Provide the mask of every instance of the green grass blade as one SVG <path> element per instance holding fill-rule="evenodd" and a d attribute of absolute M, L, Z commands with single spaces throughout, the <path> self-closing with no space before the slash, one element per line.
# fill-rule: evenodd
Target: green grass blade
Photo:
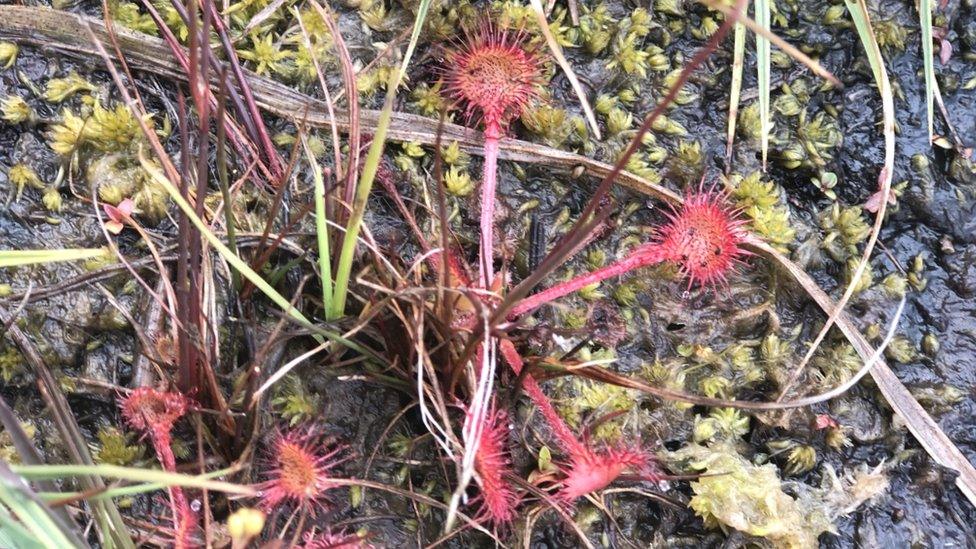
<path fill-rule="evenodd" d="M 6 515 L 0 522 L 0 528 L 21 539 L 25 537 L 36 541 L 41 547 L 74 548 L 84 546 L 82 541 L 69 529 L 71 525 L 61 525 L 46 506 L 42 505 L 36 495 L 17 477 L 13 467 L 2 465 L 0 469 L 0 515 Z M 13 528 L 8 522 L 10 518 L 15 518 L 21 529 Z"/>
<path fill-rule="evenodd" d="M 161 185 L 200 233 L 229 264 L 291 317 L 305 326 L 313 324 L 285 298 L 220 240 L 195 213 L 194 209 L 181 195 L 176 187 L 153 165 L 140 155 L 140 160 L 143 166 L 154 180 Z M 323 343 L 327 340 L 343 345 L 348 348 L 364 354 L 375 355 L 366 351 L 363 347 L 335 333 L 319 328 L 310 335 L 319 343 Z"/>
<path fill-rule="evenodd" d="M 845 4 L 851 16 L 860 40 L 865 50 L 876 83 L 880 86 L 887 81 L 887 76 L 884 70 L 882 55 L 873 30 L 866 5 L 862 0 L 845 0 Z M 879 90 L 883 95 L 885 90 Z"/>
<path fill-rule="evenodd" d="M 312 171 L 314 183 L 314 193 L 316 232 L 318 248 L 318 256 L 321 281 L 323 306 L 327 312 L 331 310 L 333 298 L 333 290 L 330 242 L 325 202 L 325 186 L 322 172 L 314 156 L 309 150 L 307 141 L 303 134 L 302 139 L 303 147 Z"/>
<path fill-rule="evenodd" d="M 13 510 L 13 514 L 24 530 L 31 537 L 35 538 L 41 547 L 60 548 L 80 547 L 78 545 L 70 542 L 64 535 L 46 512 L 43 507 L 33 502 L 7 487 L 0 487 L 0 503 Z"/>
<path fill-rule="evenodd" d="M 112 488 L 105 491 L 88 497 L 84 497 L 85 501 L 96 501 L 138 495 L 168 488 L 169 484 L 158 482 L 152 482 Z M 75 498 L 82 497 L 84 493 L 78 492 L 38 492 L 38 496 L 42 499 L 48 501 L 52 501 L 61 500 L 67 498 Z M 199 475 L 193 478 L 208 480 L 232 473 L 233 469 L 228 468 Z"/>
<path fill-rule="evenodd" d="M 219 239 L 195 213 L 194 209 L 181 195 L 179 191 L 162 172 L 140 154 L 140 160 L 144 168 L 157 183 L 161 185 L 202 235 L 230 265 L 289 315 L 301 321 L 309 323 L 308 319 L 292 306 L 288 299 L 279 293 Z M 320 343 L 325 340 L 317 338 Z"/>
<path fill-rule="evenodd" d="M 257 491 L 247 486 L 221 481 L 210 480 L 207 475 L 193 476 L 152 469 L 144 469 L 111 465 L 10 465 L 10 469 L 15 473 L 27 479 L 52 479 L 90 475 L 136 482 L 157 484 L 162 488 L 176 486 L 221 492 L 245 496 L 255 496 Z"/>
<path fill-rule="evenodd" d="M 25 549 L 45 549 L 43 543 L 34 536 L 15 519 L 13 515 L 4 508 L 0 506 L 0 547 L 13 547 Z"/>
<path fill-rule="evenodd" d="M 732 156 L 738 110 L 740 102 L 744 63 L 746 28 L 742 23 L 737 23 L 734 32 L 734 43 L 732 73 L 732 79 L 730 93 L 729 113 L 727 131 L 726 165 L 730 167 Z"/>
<path fill-rule="evenodd" d="M 37 264 L 84 260 L 106 255 L 106 250 L 101 248 L 91 248 L 89 249 L 66 249 L 44 250 L 0 250 L 0 268 L 7 267 L 16 267 Z"/>
<path fill-rule="evenodd" d="M 545 10 L 540 0 L 531 0 L 530 3 L 536 15 L 540 30 L 546 40 L 549 51 L 569 81 L 578 99 L 587 121 L 597 141 L 602 140 L 600 129 L 590 104 L 579 80 L 565 56 L 557 40 L 549 26 Z"/>
<path fill-rule="evenodd" d="M 326 318 L 335 319 L 344 315 L 355 250 L 369 195 L 371 191 L 379 165 L 389 127 L 396 95 L 416 46 L 432 0 L 421 0 L 408 46 L 399 69 L 390 78 L 384 103 L 362 171 L 357 187 L 351 213 L 343 240 L 337 267 L 332 307 Z"/>
<path fill-rule="evenodd" d="M 770 43 L 768 39 L 757 34 L 756 39 L 757 67 L 757 81 L 758 85 L 761 131 L 762 170 L 766 169 L 768 153 L 769 134 L 771 130 L 770 103 Z M 768 0 L 755 0 L 754 5 L 756 23 L 766 30 L 770 30 L 770 6 Z"/>
<path fill-rule="evenodd" d="M 884 392 L 886 398 L 904 420 L 907 427 L 934 460 L 944 466 L 956 471 L 959 475 L 954 475 L 956 485 L 971 502 L 976 502 L 976 473 L 971 462 L 939 427 L 935 421 L 899 383 L 896 376 L 888 368 L 872 372 L 878 385 Z M 882 100 L 885 147 L 885 164 L 880 177 L 880 193 L 885 196 L 889 195 L 896 152 L 894 96 L 878 44 L 873 32 L 865 0 L 844 0 L 855 24 L 859 37 L 865 48 Z M 875 244 L 886 209 L 886 201 L 880 200 L 880 206 L 875 218 L 875 224 L 858 268 L 850 278 L 855 281 L 859 280 L 866 257 Z M 843 299 L 825 310 L 840 311 L 843 307 Z M 833 311 L 826 326 L 837 313 Z M 852 292 L 848 289 L 845 298 Z"/>
<path fill-rule="evenodd" d="M 934 141 L 934 104 L 935 80 L 933 45 L 932 22 L 932 11 L 931 0 L 919 0 L 919 10 L 924 68 L 925 86 L 928 132 L 930 143 Z"/>

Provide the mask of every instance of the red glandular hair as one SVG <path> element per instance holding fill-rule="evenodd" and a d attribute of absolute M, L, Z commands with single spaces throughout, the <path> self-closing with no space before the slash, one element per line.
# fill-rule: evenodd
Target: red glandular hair
<path fill-rule="evenodd" d="M 471 122 L 480 119 L 487 128 L 502 129 L 513 119 L 519 116 L 530 100 L 536 96 L 543 81 L 540 59 L 533 48 L 528 47 L 526 34 L 521 31 L 512 31 L 498 27 L 485 17 L 475 31 L 467 32 L 465 38 L 446 51 L 444 75 L 447 94 L 464 106 L 466 114 Z"/>
<path fill-rule="evenodd" d="M 300 428 L 290 431 L 276 434 L 272 447 L 268 479 L 258 486 L 263 507 L 268 511 L 282 504 L 290 504 L 302 507 L 312 513 L 328 505 L 327 492 L 337 486 L 331 480 L 336 467 L 349 458 L 339 457 L 345 448 L 316 434 L 311 428 Z"/>
<path fill-rule="evenodd" d="M 663 260 L 674 262 L 688 280 L 689 286 L 697 284 L 702 285 L 725 284 L 728 276 L 747 253 L 741 247 L 747 236 L 745 220 L 740 217 L 738 211 L 730 207 L 726 194 L 712 191 L 701 191 L 687 196 L 682 206 L 668 214 L 668 222 L 658 229 L 655 244 Z"/>
<path fill-rule="evenodd" d="M 482 511 L 495 525 L 507 525 L 514 520 L 520 497 L 506 477 L 511 473 L 508 445 L 508 419 L 505 411 L 492 411 L 486 419 L 486 424 L 482 432 L 478 449 L 475 458 L 475 466 L 480 482 Z"/>

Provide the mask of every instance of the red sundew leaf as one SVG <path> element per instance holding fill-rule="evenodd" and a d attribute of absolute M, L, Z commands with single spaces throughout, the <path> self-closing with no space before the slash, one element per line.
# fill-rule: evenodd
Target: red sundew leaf
<path fill-rule="evenodd" d="M 943 65 L 947 64 L 951 58 L 952 52 L 952 46 L 950 42 L 944 38 L 940 42 L 940 60 Z"/>
<path fill-rule="evenodd" d="M 595 451 L 590 450 L 570 456 L 570 462 L 562 465 L 560 469 L 565 475 L 558 496 L 561 500 L 570 503 L 583 496 L 606 488 L 628 470 L 634 471 L 642 477 L 655 478 L 657 474 L 653 464 L 653 460 L 649 454 L 640 449 L 619 447 Z"/>
<path fill-rule="evenodd" d="M 158 436 L 171 430 L 175 422 L 187 412 L 190 403 L 185 396 L 177 392 L 162 392 L 149 387 L 144 387 L 132 390 L 121 402 L 121 410 L 124 417 L 131 426 L 141 431 L 151 433 Z"/>
<path fill-rule="evenodd" d="M 815 419 L 815 430 L 823 430 L 829 428 L 834 428 L 839 426 L 838 422 L 828 414 L 818 414 Z"/>
<path fill-rule="evenodd" d="M 740 212 L 729 205 L 726 194 L 710 191 L 688 194 L 682 207 L 668 214 L 668 223 L 658 229 L 657 244 L 665 259 L 676 263 L 690 285 L 724 284 L 727 277 L 747 253 L 741 247 L 746 238 L 745 222 L 740 216 Z"/>
<path fill-rule="evenodd" d="M 134 209 L 134 204 L 132 200 L 127 198 L 121 202 L 116 206 L 109 204 L 103 204 L 103 210 L 109 219 L 105 224 L 106 230 L 112 234 L 117 235 L 124 229 L 125 223 L 130 217 Z"/>
<path fill-rule="evenodd" d="M 504 128 L 511 119 L 518 117 L 531 100 L 537 96 L 539 87 L 543 85 L 542 62 L 536 51 L 528 45 L 528 34 L 523 31 L 513 32 L 495 25 L 485 18 L 474 32 L 467 32 L 464 40 L 446 49 L 444 74 L 446 83 L 446 92 L 451 99 L 461 102 L 469 119 L 482 118 L 486 127 Z"/>
<path fill-rule="evenodd" d="M 342 455 L 347 447 L 319 435 L 310 425 L 285 432 L 278 432 L 274 438 L 272 455 L 267 473 L 268 479 L 257 486 L 260 491 L 261 504 L 264 509 L 270 511 L 283 504 L 292 504 L 312 514 L 328 508 L 330 503 L 328 492 L 336 487 L 330 480 L 336 467 L 350 458 Z"/>
<path fill-rule="evenodd" d="M 478 472 L 481 492 L 482 513 L 497 525 L 506 525 L 515 520 L 520 497 L 506 477 L 513 472 L 507 446 L 509 434 L 508 416 L 502 410 L 490 411 L 485 419 L 486 423 L 482 432 L 475 460 L 475 467 Z"/>

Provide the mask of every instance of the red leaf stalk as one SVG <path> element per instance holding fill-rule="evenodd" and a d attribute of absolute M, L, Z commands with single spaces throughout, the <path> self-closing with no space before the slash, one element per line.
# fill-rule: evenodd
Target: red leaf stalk
<path fill-rule="evenodd" d="M 581 455 L 589 452 L 586 446 L 578 439 L 570 428 L 554 408 L 551 402 L 542 390 L 535 378 L 530 375 L 524 375 L 522 384 L 525 392 L 537 407 L 545 420 L 552 430 L 563 450 L 570 455 Z M 521 357 L 510 340 L 503 339 L 499 342 L 501 354 L 517 376 L 521 375 L 524 365 Z"/>
<path fill-rule="evenodd" d="M 161 392 L 149 387 L 142 387 L 133 391 L 121 401 L 121 411 L 127 422 L 134 428 L 141 431 L 149 437 L 155 452 L 164 470 L 176 473 L 176 461 L 171 447 L 172 437 L 172 428 L 176 421 L 186 413 L 189 401 L 179 392 Z M 195 526 L 195 515 L 190 508 L 182 488 L 175 486 L 169 488 L 175 533 L 175 544 L 177 548 L 192 547 L 190 538 Z"/>
<path fill-rule="evenodd" d="M 681 208 L 668 214 L 668 221 L 657 230 L 654 241 L 639 247 L 620 261 L 548 288 L 523 300 L 512 309 L 509 318 L 516 318 L 554 300 L 577 291 L 589 285 L 664 261 L 674 262 L 688 281 L 689 288 L 695 284 L 707 285 L 722 284 L 747 253 L 741 246 L 749 236 L 744 227 L 745 221 L 739 217 L 739 211 L 730 207 L 724 192 L 700 191 L 687 196 Z"/>
<path fill-rule="evenodd" d="M 563 419 L 558 414 L 532 375 L 525 375 L 523 379 L 523 386 L 526 393 L 539 409 L 563 450 L 569 456 L 569 462 L 559 465 L 563 476 L 557 497 L 563 502 L 570 503 L 580 497 L 608 486 L 627 470 L 636 470 L 644 478 L 654 478 L 656 474 L 652 458 L 639 448 L 606 448 L 600 451 L 593 450 L 577 438 Z M 524 366 L 522 359 L 510 340 L 500 340 L 500 351 L 515 373 L 520 374 Z"/>
<path fill-rule="evenodd" d="M 620 276 L 634 270 L 663 261 L 664 257 L 663 251 L 655 244 L 649 244 L 640 247 L 622 260 L 593 271 L 578 276 L 568 281 L 556 285 L 528 297 L 517 304 L 508 315 L 513 319 L 564 296 L 578 291 L 583 288 L 610 278 Z"/>
<path fill-rule="evenodd" d="M 484 124 L 484 176 L 482 184 L 480 222 L 479 281 L 482 287 L 487 288 L 493 278 L 493 264 L 495 191 L 497 184 L 497 162 L 500 137 L 511 120 L 518 117 L 531 99 L 537 95 L 537 88 L 542 82 L 541 59 L 527 45 L 526 36 L 522 31 L 512 32 L 495 26 L 486 17 L 475 32 L 467 32 L 464 39 L 445 52 L 446 68 L 444 72 L 447 93 L 455 100 L 463 104 L 469 120 L 479 116 Z"/>
<path fill-rule="evenodd" d="M 494 218 L 496 188 L 497 184 L 497 163 L 501 130 L 497 123 L 491 123 L 486 128 L 484 135 L 484 167 L 481 191 L 480 230 L 479 251 L 479 282 L 481 287 L 488 288 L 493 278 Z"/>

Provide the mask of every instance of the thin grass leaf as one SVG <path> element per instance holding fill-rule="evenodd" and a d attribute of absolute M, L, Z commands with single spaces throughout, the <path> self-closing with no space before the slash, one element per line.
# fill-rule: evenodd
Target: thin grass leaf
<path fill-rule="evenodd" d="M 28 549 L 44 549 L 43 544 L 20 524 L 16 520 L 13 515 L 4 508 L 0 506 L 0 547 L 14 547 Z"/>
<path fill-rule="evenodd" d="M 879 198 L 871 233 L 857 267 L 846 290 L 837 305 L 838 312 L 831 314 L 821 333 L 821 339 L 825 336 L 833 321 L 854 293 L 854 288 L 866 269 L 871 255 L 879 237 L 891 193 L 891 188 L 896 150 L 894 96 L 881 51 L 872 28 L 865 0 L 844 0 L 853 20 L 859 36 L 868 58 L 882 102 L 883 120 L 883 133 L 885 145 L 884 163 L 878 176 L 878 194 Z"/>
<path fill-rule="evenodd" d="M 33 465 L 39 465 L 44 463 L 31 438 L 23 429 L 13 410 L 9 406 L 4 398 L 0 395 L 0 424 L 9 435 L 22 463 Z M 64 508 L 52 509 L 53 514 L 65 525 L 73 524 L 72 518 Z M 39 481 L 34 485 L 41 490 L 58 490 L 53 482 Z"/>
<path fill-rule="evenodd" d="M 41 395 L 52 417 L 70 458 L 76 463 L 93 464 L 92 458 L 84 436 L 58 382 L 31 341 L 13 321 L 14 317 L 0 305 L 0 323 L 7 325 L 7 337 L 15 343 L 36 376 Z M 120 513 L 113 501 L 95 502 L 91 505 L 93 518 L 98 527 L 100 541 L 106 546 L 126 549 L 135 547 Z M 100 478 L 92 476 L 82 476 L 80 480 L 81 487 L 86 490 L 98 490 L 104 487 Z"/>
<path fill-rule="evenodd" d="M 322 172 L 314 156 L 309 149 L 307 140 L 302 133 L 302 142 L 306 156 L 311 168 L 314 182 L 314 195 L 316 230 L 320 276 L 321 280 L 323 306 L 326 311 L 331 310 L 333 298 L 333 288 L 330 243 L 325 200 L 325 186 Z"/>
<path fill-rule="evenodd" d="M 352 210 L 343 240 L 337 268 L 333 300 L 327 318 L 334 319 L 344 315 L 355 250 L 367 203 L 378 169 L 390 124 L 395 98 L 415 49 L 432 0 L 422 0 L 419 5 L 410 41 L 399 69 L 392 75 L 387 85 L 387 91 L 384 103 L 356 190 Z"/>
<path fill-rule="evenodd" d="M 545 12 L 540 0 L 531 0 L 531 4 L 537 17 L 538 23 L 551 53 L 570 82 L 578 98 L 587 120 L 597 140 L 602 140 L 601 134 L 592 109 L 577 77 L 571 66 L 565 57 L 559 44 L 549 27 Z"/>
<path fill-rule="evenodd" d="M 726 170 L 730 170 L 737 117 L 740 100 L 744 63 L 746 28 L 740 21 L 735 24 L 732 75 L 730 91 L 730 96 L 727 135 Z"/>
<path fill-rule="evenodd" d="M 757 80 L 759 95 L 759 107 L 760 113 L 761 135 L 762 166 L 764 171 L 766 170 L 768 152 L 769 134 L 771 130 L 770 105 L 770 41 L 762 35 L 756 34 Z M 755 0 L 754 5 L 756 23 L 763 29 L 770 30 L 770 9 L 769 0 Z"/>
<path fill-rule="evenodd" d="M 201 234 L 217 251 L 225 260 L 250 282 L 290 316 L 299 321 L 310 324 L 309 320 L 257 273 L 252 269 L 220 240 L 195 213 L 192 206 L 182 197 L 178 189 L 150 162 L 140 152 L 140 162 L 154 180 L 162 186 Z M 321 344 L 324 340 L 321 335 L 313 334 L 314 338 Z M 335 341 L 346 341 L 338 335 L 333 335 Z"/>
<path fill-rule="evenodd" d="M 972 504 L 976 505 L 976 469 L 970 461 L 945 433 L 938 424 L 918 402 L 882 358 L 878 360 L 870 371 L 870 375 L 888 403 L 931 457 L 937 462 L 958 472 L 954 482 Z M 797 281 L 825 313 L 830 314 L 839 311 L 836 324 L 864 361 L 870 360 L 875 351 L 852 320 L 818 285 L 816 281 L 798 265 L 766 243 L 755 243 L 750 246 L 753 251 L 768 258 L 779 265 Z"/>
<path fill-rule="evenodd" d="M 934 109 L 935 87 L 934 54 L 933 49 L 932 10 L 931 0 L 919 0 L 919 10 L 924 69 L 928 133 L 930 143 L 934 142 Z"/>
<path fill-rule="evenodd" d="M 46 479 L 65 478 L 92 475 L 104 478 L 118 479 L 131 482 L 152 483 L 164 487 L 176 486 L 215 491 L 244 496 L 255 496 L 257 491 L 247 486 L 221 481 L 210 480 L 207 475 L 193 476 L 153 469 L 145 469 L 101 464 L 103 465 L 10 465 L 11 471 L 28 479 Z"/>
<path fill-rule="evenodd" d="M 45 250 L 0 250 L 0 268 L 7 267 L 16 267 L 29 265 L 71 261 L 86 260 L 106 255 L 106 250 L 99 248 L 91 249 L 67 249 Z"/>
<path fill-rule="evenodd" d="M 883 131 L 885 142 L 885 159 L 878 178 L 878 205 L 872 230 L 853 274 L 834 310 L 829 313 L 827 321 L 808 348 L 803 358 L 798 365 L 794 367 L 787 381 L 782 385 L 777 401 L 782 401 L 793 386 L 834 324 L 853 295 L 858 282 L 867 268 L 882 226 L 890 193 L 895 151 L 893 95 L 881 52 L 872 28 L 866 6 L 863 0 L 844 0 L 853 19 L 858 35 L 869 61 L 882 102 L 883 118 Z"/>
<path fill-rule="evenodd" d="M 150 492 L 167 489 L 171 485 L 159 482 L 150 482 L 108 489 L 99 493 L 85 497 L 83 492 L 37 492 L 38 497 L 46 501 L 53 501 L 69 499 L 83 499 L 87 501 L 94 501 L 138 495 Z M 193 478 L 209 480 L 235 472 L 235 468 L 227 468 L 199 475 Z"/>
<path fill-rule="evenodd" d="M 299 311 L 292 307 L 291 303 L 223 243 L 194 212 L 191 205 L 180 195 L 179 191 L 156 167 L 140 154 L 140 161 L 152 178 L 164 188 L 173 200 L 205 238 L 229 264 L 291 317 L 300 324 L 307 326 L 315 326 Z M 327 340 L 337 343 L 358 352 L 375 356 L 356 343 L 340 335 L 316 326 L 311 335 L 318 343 L 323 343 Z"/>
<path fill-rule="evenodd" d="M 772 45 L 778 48 L 798 62 L 810 69 L 813 73 L 827 81 L 837 89 L 844 89 L 844 84 L 818 62 L 810 57 L 769 29 L 761 26 L 755 21 L 744 14 L 736 18 L 748 29 L 770 41 Z M 717 0 L 700 0 L 711 9 L 719 11 L 727 17 L 731 17 L 734 13 L 733 8 Z"/>
<path fill-rule="evenodd" d="M 20 538 L 34 538 L 40 547 L 59 548 L 85 547 L 84 543 L 70 530 L 68 525 L 62 525 L 46 506 L 42 505 L 36 495 L 16 474 L 13 469 L 0 461 L 0 509 L 5 508 L 11 514 L 4 518 L 15 517 L 22 529 L 10 528 L 7 520 L 0 520 L 0 528 L 7 531 Z M 0 515 L 6 514 L 0 511 Z"/>
<path fill-rule="evenodd" d="M 0 486 L 0 502 L 9 509 L 23 528 L 22 533 L 36 540 L 40 547 L 57 548 L 82 547 L 77 544 L 71 543 L 52 520 L 43 507 L 25 497 L 22 493 L 7 486 Z"/>
<path fill-rule="evenodd" d="M 162 174 L 159 170 L 140 153 L 140 162 L 153 179 L 164 188 L 173 200 L 205 238 L 231 266 L 238 270 L 244 277 L 287 313 L 299 320 L 308 321 L 292 304 L 272 287 L 259 275 L 254 271 L 219 239 L 196 214 L 192 206 L 181 195 L 179 191 L 166 176 Z"/>
<path fill-rule="evenodd" d="M 226 114 L 225 108 L 226 84 L 225 75 L 221 75 L 219 87 L 218 105 L 215 119 L 217 128 L 216 143 L 216 165 L 221 196 L 224 204 L 223 208 L 229 248 L 238 253 L 236 230 L 236 222 L 233 209 L 233 200 L 230 190 L 228 170 L 228 162 L 226 152 L 226 126 L 225 122 Z M 233 288 L 238 292 L 241 288 L 239 274 L 234 270 L 231 275 Z"/>
<path fill-rule="evenodd" d="M 845 4 L 850 14 L 870 65 L 875 82 L 880 85 L 888 82 L 882 54 L 874 33 L 867 7 L 863 0 L 845 0 Z M 884 98 L 884 90 L 880 91 Z"/>

